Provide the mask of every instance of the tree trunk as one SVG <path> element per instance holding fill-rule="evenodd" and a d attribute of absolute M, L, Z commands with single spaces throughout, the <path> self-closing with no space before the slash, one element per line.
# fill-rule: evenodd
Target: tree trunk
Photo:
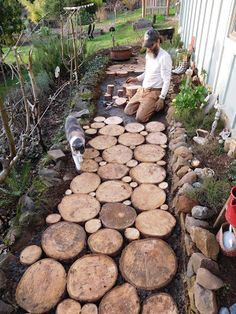
<path fill-rule="evenodd" d="M 146 15 L 146 0 L 142 0 L 142 17 L 143 19 Z"/>
<path fill-rule="evenodd" d="M 166 15 L 169 16 L 170 0 L 166 0 Z"/>

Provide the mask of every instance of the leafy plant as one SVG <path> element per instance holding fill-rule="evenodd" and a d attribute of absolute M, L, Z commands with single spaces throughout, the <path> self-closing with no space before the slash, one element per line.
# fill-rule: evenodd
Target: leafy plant
<path fill-rule="evenodd" d="M 45 14 L 44 8 L 45 6 L 46 0 L 36 0 L 32 2 L 28 0 L 19 0 L 20 3 L 25 7 L 28 12 L 28 16 L 31 21 L 35 23 L 39 21 Z"/>

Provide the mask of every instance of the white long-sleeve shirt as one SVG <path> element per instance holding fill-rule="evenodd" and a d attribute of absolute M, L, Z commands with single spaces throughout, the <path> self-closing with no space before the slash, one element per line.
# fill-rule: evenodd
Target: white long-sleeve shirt
<path fill-rule="evenodd" d="M 172 65 L 172 61 L 170 56 L 166 51 L 161 48 L 160 47 L 157 57 L 155 58 L 153 54 L 149 53 L 146 54 L 146 59 L 145 72 L 138 76 L 137 79 L 144 82 L 142 84 L 143 88 L 161 88 L 161 98 L 165 98 L 169 88 L 171 76 Z"/>

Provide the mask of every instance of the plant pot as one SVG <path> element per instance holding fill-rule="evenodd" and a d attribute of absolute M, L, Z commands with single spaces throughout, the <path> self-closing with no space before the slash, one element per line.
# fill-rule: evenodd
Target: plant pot
<path fill-rule="evenodd" d="M 226 220 L 234 227 L 236 227 L 236 186 L 234 186 L 231 190 L 230 196 L 226 211 Z"/>
<path fill-rule="evenodd" d="M 129 60 L 131 58 L 132 54 L 132 47 L 128 46 L 117 46 L 119 47 L 115 47 L 110 50 L 110 56 L 112 60 L 117 61 L 122 61 Z"/>
<path fill-rule="evenodd" d="M 218 242 L 220 247 L 223 254 L 227 256 L 234 257 L 236 256 L 236 249 L 230 250 L 229 250 L 224 246 L 223 235 L 225 231 L 229 229 L 229 224 L 227 223 L 223 223 L 221 227 L 216 236 L 216 238 Z"/>

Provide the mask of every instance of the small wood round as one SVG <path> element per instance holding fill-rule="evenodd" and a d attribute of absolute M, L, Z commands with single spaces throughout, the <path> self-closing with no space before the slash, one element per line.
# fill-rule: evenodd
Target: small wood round
<path fill-rule="evenodd" d="M 92 219 L 88 221 L 85 224 L 85 228 L 86 232 L 91 234 L 96 232 L 102 227 L 101 220 L 99 219 Z"/>
<path fill-rule="evenodd" d="M 138 85 L 127 85 L 126 88 L 126 95 L 127 97 L 132 98 L 136 93 L 139 87 L 140 89 L 140 86 Z"/>
<path fill-rule="evenodd" d="M 108 163 L 106 161 L 102 161 L 98 164 L 101 166 L 104 166 Z"/>
<path fill-rule="evenodd" d="M 68 260 L 77 256 L 83 249 L 85 245 L 86 234 L 83 228 L 79 225 L 74 223 L 68 222 L 60 222 L 51 226 L 45 230 L 42 236 L 42 247 L 47 256 L 55 259 L 62 260 Z"/>
<path fill-rule="evenodd" d="M 108 118 L 104 121 L 107 125 L 118 125 L 122 123 L 123 121 L 123 119 L 118 116 L 112 116 Z"/>
<path fill-rule="evenodd" d="M 167 145 L 165 144 L 161 144 L 163 145 L 159 145 L 163 148 L 166 149 L 167 147 Z"/>
<path fill-rule="evenodd" d="M 82 127 L 84 128 L 82 129 L 86 130 L 90 128 L 88 125 L 86 125 Z"/>
<path fill-rule="evenodd" d="M 103 150 L 115 145 L 116 145 L 117 141 L 118 140 L 114 137 L 109 135 L 99 135 L 88 142 L 89 144 L 89 145 L 98 150 Z"/>
<path fill-rule="evenodd" d="M 169 294 L 163 293 L 159 293 L 150 296 L 144 301 L 142 310 L 142 314 L 155 314 L 159 313 L 164 314 L 177 314 L 179 313 L 176 304 L 173 299 Z"/>
<path fill-rule="evenodd" d="M 160 209 L 163 210 L 168 210 L 169 206 L 166 204 L 162 204 L 164 205 L 161 205 Z"/>
<path fill-rule="evenodd" d="M 116 76 L 116 72 L 114 71 L 106 71 L 106 75 L 111 76 Z"/>
<path fill-rule="evenodd" d="M 135 181 L 139 183 L 149 183 L 154 184 L 162 182 L 165 178 L 166 176 L 166 172 L 164 168 L 153 163 L 140 163 L 140 164 L 130 170 L 130 175 L 133 179 Z"/>
<path fill-rule="evenodd" d="M 129 123 L 125 126 L 125 130 L 130 133 L 138 133 L 144 130 L 144 125 L 140 123 L 132 122 L 134 123 Z"/>
<path fill-rule="evenodd" d="M 136 145 L 135 146 L 142 144 L 145 140 L 145 139 L 141 134 L 137 133 L 125 133 L 121 135 L 120 135 L 118 139 L 118 142 L 123 145 L 128 146 Z"/>
<path fill-rule="evenodd" d="M 125 106 L 127 102 L 127 99 L 123 97 L 118 97 L 117 99 L 116 97 L 115 104 L 116 106 L 121 107 Z"/>
<path fill-rule="evenodd" d="M 149 133 L 146 138 L 147 143 L 152 144 L 159 145 L 166 144 L 167 142 L 167 137 L 164 133 L 160 132 L 155 132 L 153 133 Z"/>
<path fill-rule="evenodd" d="M 99 313 L 102 314 L 122 314 L 120 313 L 126 314 L 130 313 L 135 314 L 139 314 L 140 310 L 140 306 L 139 299 L 136 289 L 131 285 L 127 283 L 125 283 L 121 285 L 114 288 L 105 295 L 101 301 L 99 307 Z"/>
<path fill-rule="evenodd" d="M 99 151 L 93 148 L 86 148 L 84 153 L 83 156 L 84 159 L 92 159 L 98 157 L 100 153 L 99 152 Z"/>
<path fill-rule="evenodd" d="M 129 185 L 129 184 L 116 180 L 118 181 L 107 181 L 102 183 L 98 188 L 96 193 L 96 197 L 99 201 L 103 203 L 110 202 L 121 202 L 127 199 L 129 199 L 132 193 L 132 189 Z"/>
<path fill-rule="evenodd" d="M 138 161 L 133 159 L 129 161 L 126 163 L 127 166 L 131 168 L 137 166 L 138 165 Z"/>
<path fill-rule="evenodd" d="M 157 160 L 157 165 L 164 166 L 166 165 L 166 161 L 162 160 L 158 161 Z"/>
<path fill-rule="evenodd" d="M 84 159 L 82 163 L 81 164 L 81 171 L 84 172 L 96 172 L 98 169 L 98 164 L 95 160 L 91 159 Z"/>
<path fill-rule="evenodd" d="M 99 130 L 99 134 L 103 135 L 118 136 L 124 133 L 125 129 L 123 126 L 117 125 L 106 125 L 106 126 Z"/>
<path fill-rule="evenodd" d="M 59 303 L 56 310 L 56 314 L 80 314 L 81 312 L 81 305 L 77 301 L 70 299 L 66 299 Z"/>
<path fill-rule="evenodd" d="M 176 224 L 176 220 L 175 219 L 169 212 L 161 210 L 156 209 L 148 211 L 145 211 L 139 214 L 136 219 L 135 224 L 136 228 L 140 231 L 141 234 L 147 237 L 153 237 L 164 238 L 168 237 L 171 233 Z"/>
<path fill-rule="evenodd" d="M 135 221 L 137 215 L 135 209 L 132 207 L 119 203 L 108 203 L 103 205 L 100 214 L 100 218 L 102 222 L 103 225 L 108 228 L 120 230 L 123 230 L 133 225 Z"/>
<path fill-rule="evenodd" d="M 103 161 L 103 158 L 100 156 L 99 156 L 94 159 L 94 160 L 99 163 Z"/>
<path fill-rule="evenodd" d="M 30 265 L 34 263 L 38 260 L 39 260 L 42 254 L 42 250 L 39 246 L 35 245 L 31 245 L 29 246 L 28 246 L 21 252 L 20 256 L 20 260 L 21 264 L 26 265 Z"/>
<path fill-rule="evenodd" d="M 130 200 L 127 200 L 122 203 L 125 205 L 130 206 L 132 204 Z"/>
<path fill-rule="evenodd" d="M 70 297 L 76 300 L 87 302 L 93 302 L 98 300 L 108 291 L 113 287 L 116 281 L 118 275 L 118 271 L 115 263 L 110 257 L 103 254 L 89 254 L 91 255 L 86 255 L 74 262 L 70 268 L 68 273 L 67 284 L 67 290 Z"/>
<path fill-rule="evenodd" d="M 68 188 L 65 192 L 65 195 L 71 195 L 72 193 L 73 192 L 69 189 Z"/>
<path fill-rule="evenodd" d="M 166 195 L 164 191 L 155 185 L 151 184 L 142 184 L 134 190 L 132 194 L 131 199 L 133 206 L 142 211 L 155 209 L 159 208 L 162 204 L 164 204 L 166 199 Z"/>
<path fill-rule="evenodd" d="M 59 214 L 51 214 L 47 216 L 46 219 L 46 223 L 49 225 L 54 224 L 60 221 L 61 219 L 61 215 Z"/>
<path fill-rule="evenodd" d="M 104 122 L 106 118 L 102 116 L 98 116 L 94 118 L 94 121 L 97 122 Z"/>
<path fill-rule="evenodd" d="M 52 259 L 47 258 L 39 261 L 30 266 L 25 272 L 23 276 L 18 284 L 16 291 L 16 301 L 19 306 L 28 312 L 33 313 L 43 313 L 47 312 L 53 308 L 57 304 L 64 293 L 66 286 L 66 273 L 62 265 L 58 262 Z"/>
<path fill-rule="evenodd" d="M 98 309 L 96 305 L 91 303 L 88 303 L 86 304 L 82 307 L 81 314 L 98 314 Z"/>
<path fill-rule="evenodd" d="M 138 185 L 138 183 L 136 182 L 131 182 L 130 185 L 132 188 L 136 188 Z"/>
<path fill-rule="evenodd" d="M 112 84 L 108 84 L 110 85 L 107 85 L 107 94 L 111 94 L 112 95 L 114 91 L 114 87 L 116 87 Z"/>
<path fill-rule="evenodd" d="M 128 173 L 129 169 L 129 168 L 124 165 L 119 164 L 115 163 L 109 163 L 99 168 L 97 174 L 104 180 L 115 180 L 123 178 Z"/>
<path fill-rule="evenodd" d="M 129 148 L 133 150 L 137 147 L 135 145 L 131 145 Z"/>
<path fill-rule="evenodd" d="M 94 129 L 90 128 L 85 130 L 85 134 L 90 135 L 95 135 L 97 133 L 97 129 Z"/>
<path fill-rule="evenodd" d="M 117 92 L 118 97 L 123 97 L 124 96 L 124 92 L 123 89 L 119 89 Z"/>
<path fill-rule="evenodd" d="M 165 150 L 159 146 L 155 145 L 147 144 L 143 144 L 145 145 L 141 145 L 135 148 L 134 152 L 134 156 L 138 161 L 145 162 L 156 162 L 162 159 L 165 155 Z"/>
<path fill-rule="evenodd" d="M 96 195 L 96 193 L 94 192 L 90 192 L 89 195 L 93 197 L 97 196 Z"/>
<path fill-rule="evenodd" d="M 161 184 L 160 182 L 158 186 L 162 189 L 164 190 L 168 188 L 168 183 L 166 182 L 161 182 Z"/>
<path fill-rule="evenodd" d="M 105 123 L 103 122 L 95 122 L 91 124 L 91 128 L 95 129 L 99 129 L 105 126 Z"/>
<path fill-rule="evenodd" d="M 109 148 L 104 151 L 103 152 L 102 156 L 105 161 L 112 163 L 124 164 L 131 160 L 133 156 L 133 153 L 131 149 L 123 145 L 116 145 L 114 146 Z"/>
<path fill-rule="evenodd" d="M 88 241 L 88 245 L 91 251 L 95 253 L 99 253 L 108 255 L 113 256 L 117 254 L 120 250 L 123 244 L 123 238 L 122 236 L 117 230 L 105 228 L 98 231 L 89 236 Z"/>
<path fill-rule="evenodd" d="M 110 101 L 112 99 L 112 95 L 111 94 L 105 93 L 104 98 L 106 101 Z"/>
<path fill-rule="evenodd" d="M 125 232 L 124 234 L 126 238 L 130 241 L 138 240 L 140 237 L 140 233 L 138 229 L 134 228 L 127 228 L 126 230 L 125 228 Z"/>
<path fill-rule="evenodd" d="M 95 191 L 99 185 L 101 181 L 100 177 L 97 174 L 85 172 L 80 175 L 76 176 L 72 181 L 70 185 L 70 189 L 74 192 L 72 193 L 89 193 Z"/>
<path fill-rule="evenodd" d="M 157 121 L 153 121 L 146 124 L 146 129 L 147 131 L 152 133 L 155 132 L 161 132 L 165 130 L 165 125 L 162 123 Z"/>
<path fill-rule="evenodd" d="M 89 195 L 85 194 L 72 194 L 72 195 L 64 197 L 61 202 L 58 206 L 59 211 L 64 220 L 72 222 L 78 222 L 76 223 L 85 222 L 96 217 L 100 210 L 100 205 L 98 201 L 93 197 Z"/>
<path fill-rule="evenodd" d="M 120 71 L 118 71 L 116 72 L 117 76 L 121 77 L 125 77 L 128 76 L 128 71 L 122 70 Z"/>
<path fill-rule="evenodd" d="M 148 132 L 146 131 L 141 131 L 140 134 L 144 136 L 147 136 L 148 134 Z"/>
<path fill-rule="evenodd" d="M 122 178 L 122 181 L 128 183 L 129 183 L 133 180 L 132 179 L 130 176 L 126 176 Z"/>
<path fill-rule="evenodd" d="M 147 290 L 152 290 L 161 288 L 165 286 L 170 283 L 174 276 L 176 272 L 177 268 L 177 263 L 175 254 L 171 248 L 167 243 L 160 239 L 145 239 L 132 242 L 123 250 L 120 260 L 120 270 L 123 276 L 126 280 L 137 288 Z"/>

